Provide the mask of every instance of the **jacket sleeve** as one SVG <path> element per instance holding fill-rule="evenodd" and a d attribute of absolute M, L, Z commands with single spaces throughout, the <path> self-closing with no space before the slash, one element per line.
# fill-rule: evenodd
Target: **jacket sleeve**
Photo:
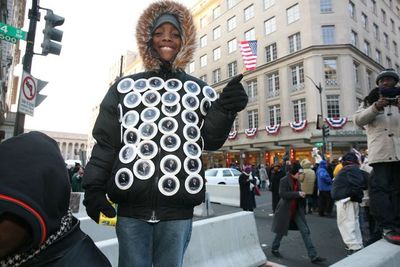
<path fill-rule="evenodd" d="M 111 87 L 101 103 L 99 114 L 93 129 L 92 134 L 96 142 L 93 148 L 90 160 L 86 166 L 83 181 L 83 186 L 86 190 L 106 192 L 106 184 L 110 176 L 113 164 L 118 155 L 121 145 L 120 128 L 118 106 L 118 96 L 115 87 Z"/>
<path fill-rule="evenodd" d="M 353 119 L 354 119 L 355 124 L 359 126 L 359 127 L 363 127 L 368 124 L 372 122 L 375 118 L 379 112 L 376 108 L 374 104 L 371 105 L 365 108 L 361 105 L 359 109 L 356 112 Z"/>
<path fill-rule="evenodd" d="M 350 197 L 352 201 L 355 201 L 360 203 L 362 200 L 363 194 L 363 190 L 364 178 L 362 174 L 361 170 L 355 170 L 350 172 L 348 172 L 347 175 L 351 190 L 350 191 Z"/>
<path fill-rule="evenodd" d="M 206 115 L 204 119 L 204 123 L 201 132 L 202 136 L 204 140 L 204 149 L 211 151 L 219 149 L 223 145 L 226 140 L 228 136 L 233 123 L 237 113 L 231 113 L 222 109 L 216 101 L 214 101 L 210 109 Z"/>
<path fill-rule="evenodd" d="M 289 184 L 288 179 L 289 179 L 287 176 L 286 178 L 282 178 L 280 181 L 279 188 L 279 194 L 282 199 L 289 200 L 293 199 L 300 198 L 299 192 L 295 191 L 292 190 Z"/>

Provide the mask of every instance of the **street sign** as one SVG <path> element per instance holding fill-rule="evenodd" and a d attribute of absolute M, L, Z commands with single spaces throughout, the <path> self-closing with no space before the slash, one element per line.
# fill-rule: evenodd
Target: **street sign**
<path fill-rule="evenodd" d="M 318 142 L 314 144 L 316 148 L 317 147 L 322 147 L 323 145 L 323 143 L 322 142 Z"/>
<path fill-rule="evenodd" d="M 27 34 L 27 32 L 23 31 L 20 29 L 0 22 L 0 40 L 3 40 L 15 44 L 19 38 L 21 40 L 26 40 Z"/>
<path fill-rule="evenodd" d="M 19 99 L 18 111 L 21 113 L 27 114 L 28 115 L 33 116 L 36 101 L 37 89 L 37 82 L 36 78 L 35 78 L 28 73 L 24 71 L 22 77 Z"/>

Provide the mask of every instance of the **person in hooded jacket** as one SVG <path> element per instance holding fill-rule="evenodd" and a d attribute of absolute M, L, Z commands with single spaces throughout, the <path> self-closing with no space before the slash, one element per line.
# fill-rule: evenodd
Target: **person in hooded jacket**
<path fill-rule="evenodd" d="M 324 160 L 320 160 L 318 168 L 316 172 L 318 187 L 318 212 L 320 217 L 326 216 L 326 212 L 330 217 L 331 215 L 333 206 L 333 202 L 331 196 L 332 179 L 328 172 L 327 167 L 327 162 Z"/>
<path fill-rule="evenodd" d="M 93 136 L 97 141 L 85 170 L 83 185 L 85 192 L 84 204 L 88 214 L 94 221 L 98 222 L 100 212 L 109 217 L 117 216 L 116 232 L 119 244 L 119 266 L 181 266 L 184 254 L 190 239 L 194 206 L 201 204 L 205 198 L 204 171 L 201 156 L 203 149 L 211 151 L 219 149 L 226 140 L 237 113 L 246 107 L 248 98 L 240 81 L 244 75 L 235 76 L 225 87 L 219 97 L 215 90 L 199 79 L 185 73 L 184 69 L 191 60 L 196 46 L 196 31 L 191 13 L 184 5 L 173 1 L 156 1 L 144 10 L 137 23 L 136 36 L 139 52 L 146 71 L 123 77 L 113 84 L 100 105 L 100 111 L 93 130 Z M 106 196 L 117 205 L 117 211 L 110 204 Z"/>
<path fill-rule="evenodd" d="M 303 159 L 300 163 L 303 169 L 303 173 L 299 176 L 299 180 L 301 183 L 302 188 L 306 195 L 305 200 L 306 198 L 306 203 L 305 207 L 308 213 L 310 214 L 312 213 L 314 208 L 315 208 L 315 203 L 313 203 L 313 196 L 314 188 L 316 180 L 316 176 L 315 172 L 311 169 L 311 162 L 307 159 Z"/>
<path fill-rule="evenodd" d="M 81 231 L 79 221 L 74 217 L 69 209 L 70 192 L 69 175 L 57 144 L 54 140 L 42 133 L 35 131 L 10 138 L 0 144 L 0 266 L 5 267 L 65 267 L 69 266 L 88 267 L 101 267 L 111 266 L 108 260 L 96 246 L 91 238 Z"/>
<path fill-rule="evenodd" d="M 370 180 L 370 188 L 369 193 L 371 214 L 374 216 L 380 229 L 383 233 L 384 239 L 394 244 L 400 245 L 400 137 L 400 87 L 396 86 L 399 81 L 399 74 L 393 69 L 385 69 L 377 76 L 376 81 L 377 87 L 371 90 L 362 103 L 354 116 L 354 121 L 356 125 L 362 127 L 366 130 L 368 146 L 368 157 L 369 165 L 373 167 L 373 171 Z"/>

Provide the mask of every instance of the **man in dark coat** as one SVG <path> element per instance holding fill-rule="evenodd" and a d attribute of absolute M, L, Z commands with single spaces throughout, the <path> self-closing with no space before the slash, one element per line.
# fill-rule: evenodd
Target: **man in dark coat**
<path fill-rule="evenodd" d="M 279 185 L 281 178 L 282 178 L 286 175 L 285 174 L 281 167 L 278 163 L 275 163 L 272 170 L 271 169 L 270 179 L 270 183 L 269 187 L 271 192 L 272 192 L 272 209 L 274 214 L 276 210 L 276 208 L 280 198 L 279 195 Z"/>
<path fill-rule="evenodd" d="M 280 180 L 279 193 L 281 199 L 279 200 L 272 225 L 272 232 L 276 233 L 275 237 L 273 241 L 271 251 L 274 256 L 278 257 L 282 257 L 279 251 L 280 243 L 283 237 L 287 235 L 289 230 L 299 230 L 301 234 L 308 253 L 308 255 L 312 263 L 316 263 L 324 261 L 325 259 L 318 256 L 310 236 L 310 232 L 305 217 L 304 200 L 306 195 L 305 192 L 301 191 L 301 185 L 298 180 L 299 176 L 299 171 L 301 168 L 300 164 L 297 162 L 288 167 L 288 174 Z"/>
<path fill-rule="evenodd" d="M 69 210 L 70 188 L 68 173 L 57 143 L 45 134 L 38 132 L 29 132 L 9 139 L 0 144 L 0 266 L 5 267 L 27 266 L 32 267 L 51 267 L 66 266 L 89 267 L 107 267 L 111 265 L 107 259 L 95 245 L 91 238 L 80 230 L 79 222 Z"/>

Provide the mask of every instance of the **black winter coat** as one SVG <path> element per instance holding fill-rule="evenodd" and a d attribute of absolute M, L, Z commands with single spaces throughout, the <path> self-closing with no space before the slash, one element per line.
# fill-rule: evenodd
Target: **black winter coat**
<path fill-rule="evenodd" d="M 256 206 L 255 195 L 253 190 L 250 190 L 250 183 L 254 184 L 253 185 L 253 186 L 257 186 L 255 180 L 251 181 L 247 181 L 248 178 L 249 180 L 249 176 L 243 173 L 239 176 L 240 196 L 240 207 L 245 210 L 252 210 L 257 207 Z"/>
<path fill-rule="evenodd" d="M 345 198 L 350 197 L 352 201 L 360 203 L 362 202 L 363 194 L 363 190 L 367 189 L 367 181 L 368 173 L 365 172 L 359 169 L 359 166 L 355 165 L 348 165 L 343 167 L 333 181 L 332 189 L 331 194 L 333 200 L 340 200 Z"/>

